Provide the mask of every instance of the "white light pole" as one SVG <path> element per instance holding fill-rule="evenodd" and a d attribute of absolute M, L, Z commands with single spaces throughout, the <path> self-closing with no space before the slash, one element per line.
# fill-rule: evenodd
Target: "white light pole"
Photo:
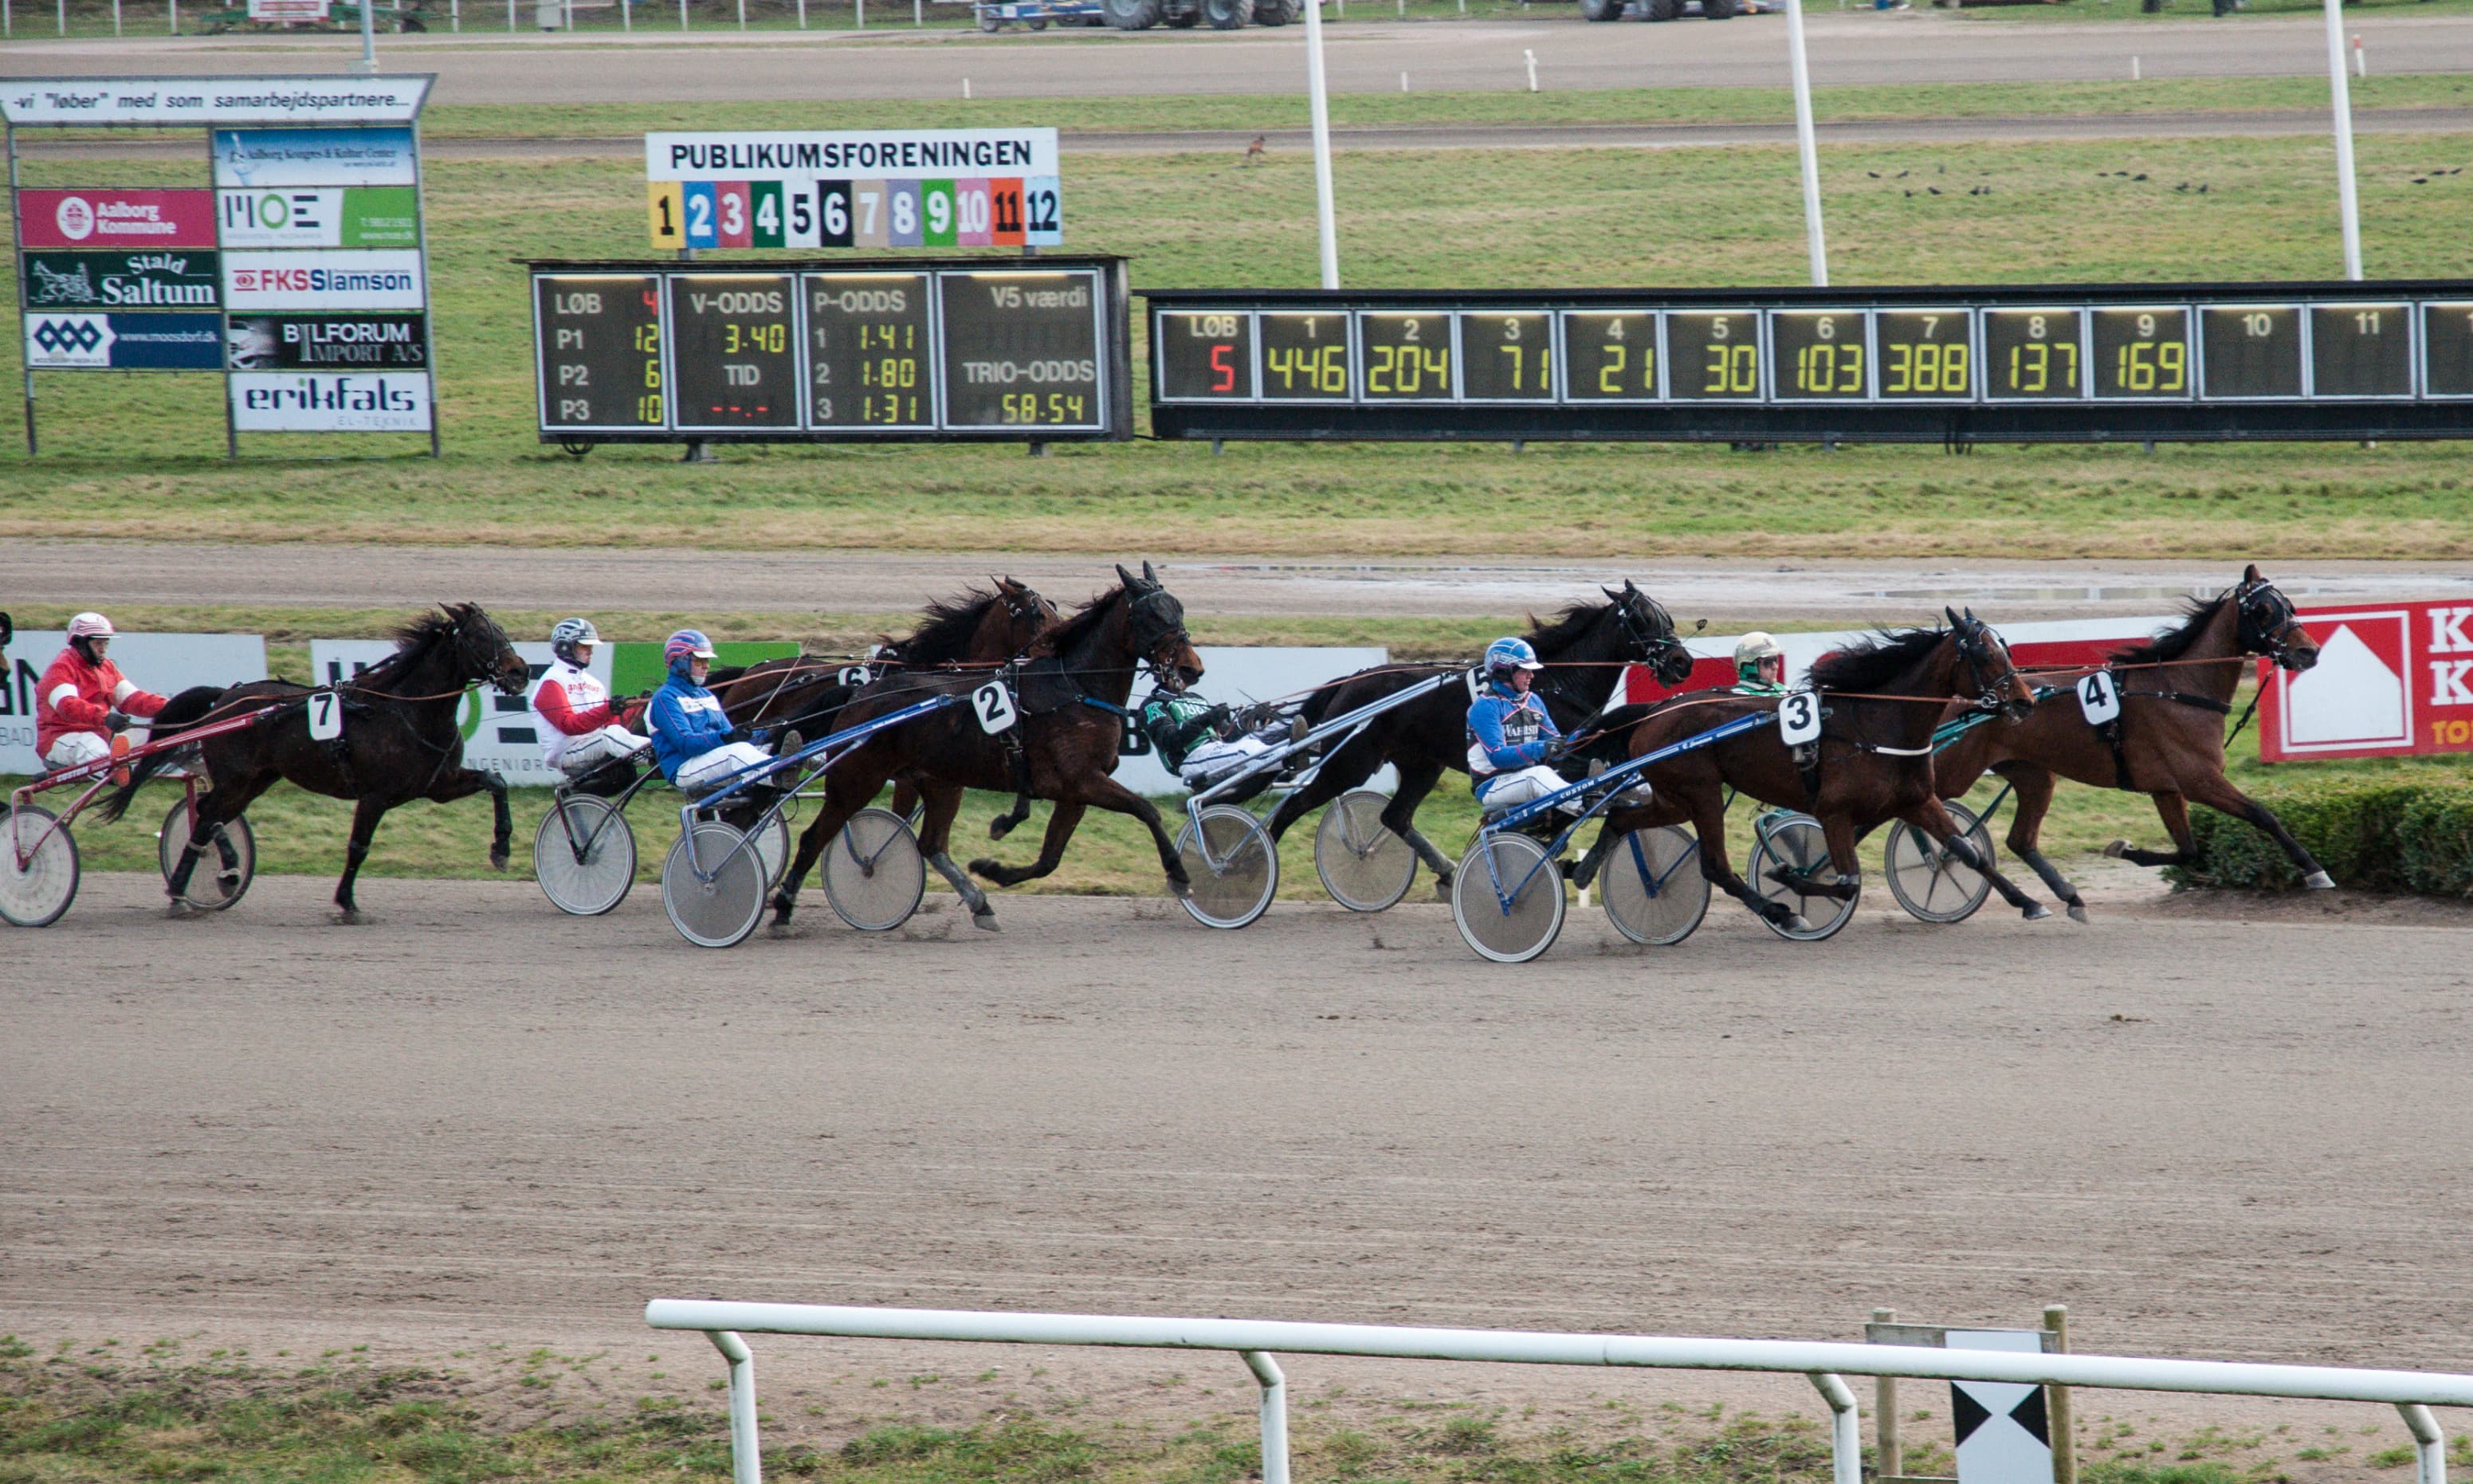
<path fill-rule="evenodd" d="M 1795 114 L 1804 212 L 1806 218 L 1810 275 L 1813 286 L 1826 287 L 1829 281 L 1823 220 L 1817 174 L 1816 148 L 1801 0 L 1787 0 L 1790 72 Z"/>
<path fill-rule="evenodd" d="M 2341 0 L 2325 0 L 2327 37 L 2344 268 L 2347 279 L 2360 280 L 2364 275 L 2360 235 L 2349 98 L 2341 28 Z"/>
<path fill-rule="evenodd" d="M 362 46 L 362 56 L 351 63 L 350 70 L 357 75 L 376 75 L 378 68 L 374 48 L 373 11 L 375 0 L 359 0 L 359 12 Z"/>
<path fill-rule="evenodd" d="M 1315 175 L 1321 288 L 1333 291 L 1339 287 L 1335 228 L 1335 212 L 1332 171 L 1320 0 L 1304 0 L 1312 150 Z"/>

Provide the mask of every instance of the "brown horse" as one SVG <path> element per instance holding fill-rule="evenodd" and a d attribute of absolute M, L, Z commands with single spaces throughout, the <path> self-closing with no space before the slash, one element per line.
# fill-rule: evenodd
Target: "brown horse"
<path fill-rule="evenodd" d="M 2187 810 L 2192 801 L 2248 822 L 2277 841 L 2312 889 L 2332 889 L 2333 883 L 2317 861 L 2269 810 L 2243 793 L 2226 778 L 2223 723 L 2251 657 L 2266 656 L 2290 672 L 2308 670 L 2319 654 L 2288 598 L 2252 564 L 2237 586 L 2209 600 L 2192 602 L 2185 622 L 2147 642 L 2116 651 L 2106 668 L 2120 702 L 2120 716 L 2103 728 L 2088 723 L 2074 688 L 2052 691 L 2023 719 L 1981 724 L 1953 741 L 1935 759 L 1935 786 L 1943 799 L 1960 799 L 1987 770 L 2014 784 L 2018 801 L 2005 843 L 2064 902 L 2072 919 L 2088 920 L 2080 895 L 2038 850 L 2040 828 L 2053 798 L 2056 775 L 2092 786 L 2149 794 L 2178 849 L 2169 852 L 2133 849 L 2126 840 L 2113 841 L 2104 853 L 2145 866 L 2188 864 L 2197 857 Z"/>
<path fill-rule="evenodd" d="M 986 896 L 948 857 L 949 834 L 966 787 L 1015 792 L 1056 802 L 1038 863 L 1018 869 L 982 858 L 970 870 L 1003 886 L 1052 874 L 1083 815 L 1092 805 L 1140 819 L 1152 833 L 1168 884 L 1182 897 L 1190 889 L 1186 872 L 1153 804 L 1113 779 L 1137 668 L 1147 663 L 1160 685 L 1182 691 L 1201 676 L 1203 667 L 1184 626 L 1182 606 L 1159 584 L 1147 562 L 1140 578 L 1118 565 L 1120 583 L 1042 634 L 1025 659 L 999 672 L 1019 717 L 997 733 L 988 733 L 971 692 L 991 682 L 988 675 L 904 671 L 870 687 L 844 706 L 837 724 L 846 729 L 941 694 L 965 701 L 874 734 L 838 756 L 826 776 L 826 802 L 801 838 L 799 852 L 774 900 L 776 931 L 789 923 L 799 884 L 850 817 L 869 802 L 887 779 L 904 775 L 917 779 L 927 805 L 920 832 L 921 850 L 970 906 L 975 926 L 996 928 Z"/>
<path fill-rule="evenodd" d="M 1863 835 L 1891 819 L 1903 819 L 1985 875 L 2029 921 L 2051 915 L 1992 869 L 1959 834 L 1934 790 L 1932 738 L 1947 697 L 1968 694 L 1979 707 L 2023 716 L 2033 702 L 1999 635 L 1971 614 L 1945 610 L 1950 626 L 1889 633 L 1826 657 L 1812 667 L 1810 680 L 1822 701 L 1820 739 L 1807 750 L 1789 749 L 1775 727 L 1759 728 L 1647 767 L 1652 802 L 1610 811 L 1605 834 L 1610 840 L 1635 829 L 1690 821 L 1697 833 L 1702 872 L 1708 880 L 1778 926 L 1800 932 L 1806 925 L 1790 906 L 1761 897 L 1732 870 L 1724 844 L 1725 790 L 1729 787 L 1770 805 L 1807 811 L 1821 822 L 1837 881 L 1786 881 L 1803 895 L 1850 898 L 1859 888 L 1861 868 L 1855 849 Z M 1608 723 L 1628 729 L 1625 755 L 1636 756 L 1753 712 L 1776 712 L 1781 698 L 1700 693 L 1609 714 Z"/>
<path fill-rule="evenodd" d="M 948 664 L 995 664 L 1020 656 L 1059 614 L 1055 606 L 1035 590 L 1010 577 L 992 577 L 989 588 L 972 587 L 953 599 L 929 603 L 918 627 L 904 638 L 885 637 L 876 655 L 863 663 L 872 678 L 892 669 L 918 669 Z M 859 664 L 799 657 L 764 661 L 715 675 L 708 683 L 734 726 L 750 728 L 792 725 L 814 736 L 830 730 L 833 717 L 858 687 L 845 682 L 845 675 Z"/>
<path fill-rule="evenodd" d="M 509 696 L 524 694 L 531 673 L 496 623 L 477 604 L 454 604 L 415 619 L 396 632 L 397 653 L 334 687 L 340 702 L 342 735 L 329 741 L 311 738 L 306 705 L 249 728 L 204 739 L 196 745 L 211 785 L 198 801 L 191 845 L 168 883 L 172 916 L 187 915 L 186 891 L 202 847 L 276 782 L 286 779 L 310 792 L 357 801 L 346 863 L 334 898 L 344 922 L 360 922 L 352 889 L 381 817 L 414 799 L 446 803 L 487 790 L 494 806 L 492 868 L 507 868 L 511 828 L 507 785 L 496 774 L 464 767 L 458 714 L 467 689 L 485 681 Z M 159 741 L 200 722 L 236 713 L 251 704 L 311 696 L 313 688 L 276 680 L 228 687 L 196 687 L 177 695 L 155 720 L 154 737 Z M 189 750 L 169 749 L 146 757 L 102 806 L 105 820 L 116 819 L 147 778 Z"/>

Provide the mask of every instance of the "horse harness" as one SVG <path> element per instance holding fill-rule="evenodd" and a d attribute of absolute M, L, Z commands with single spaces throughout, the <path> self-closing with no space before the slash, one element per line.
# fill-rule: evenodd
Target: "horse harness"
<path fill-rule="evenodd" d="M 2220 715 L 2229 715 L 2232 708 L 2229 704 L 2210 697 L 2181 691 L 2133 692 L 2122 687 L 2120 669 L 2108 666 L 2101 672 L 2108 677 L 2115 696 L 2123 703 L 2130 699 L 2153 699 L 2189 706 Z M 2104 722 L 2091 724 L 2096 733 L 2107 746 L 2115 762 L 2116 789 L 2134 792 L 2125 749 L 2125 713 L 2116 709 L 2116 714 Z"/>

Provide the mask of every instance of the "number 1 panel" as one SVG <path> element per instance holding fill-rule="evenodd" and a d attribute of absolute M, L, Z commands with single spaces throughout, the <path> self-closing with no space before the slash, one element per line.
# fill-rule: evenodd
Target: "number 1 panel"
<path fill-rule="evenodd" d="M 2341 303 L 2314 305 L 2311 310 L 2313 394 L 2319 397 L 2407 397 L 2413 395 L 2412 307 L 2401 303 Z"/>
<path fill-rule="evenodd" d="M 1869 388 L 1866 315 L 1861 311 L 1827 310 L 1782 310 L 1769 313 L 1771 350 L 1778 374 L 1773 395 L 1780 400 L 1865 400 Z"/>
<path fill-rule="evenodd" d="M 1345 401 L 1352 396 L 1348 337 L 1350 316 L 1344 312 L 1264 312 L 1257 315 L 1257 334 L 1261 351 L 1259 389 L 1264 401 Z"/>
<path fill-rule="evenodd" d="M 932 341 L 927 276 L 924 274 L 812 274 L 803 276 L 808 367 L 807 427 L 818 428 L 932 428 Z"/>
<path fill-rule="evenodd" d="M 1673 366 L 1669 381 L 1669 395 L 1674 400 L 1758 400 L 1762 394 L 1759 314 L 1752 312 L 1668 312 L 1667 340 Z"/>
<path fill-rule="evenodd" d="M 1551 401 L 1554 394 L 1551 315 L 1542 312 L 1477 312 L 1459 314 L 1462 399 L 1472 401 Z"/>
<path fill-rule="evenodd" d="M 2421 305 L 2425 395 L 2437 397 L 2473 397 L 2473 302 L 2432 302 Z"/>
<path fill-rule="evenodd" d="M 1963 308 L 1930 308 L 1876 311 L 1873 317 L 1876 350 L 1876 395 L 1883 400 L 1972 400 L 1976 395 L 1972 314 Z"/>
<path fill-rule="evenodd" d="M 2298 398 L 2303 394 L 2303 350 L 2300 308 L 2294 304 L 2206 305 L 2200 313 L 2203 394 L 2210 399 Z"/>
<path fill-rule="evenodd" d="M 1151 351 L 1160 378 L 1160 398 L 1164 401 L 1242 401 L 1254 398 L 1253 374 L 1255 361 L 1253 317 L 1249 312 L 1233 310 L 1162 311 L 1155 316 Z"/>
<path fill-rule="evenodd" d="M 1647 311 L 1567 311 L 1562 314 L 1564 351 L 1563 394 L 1567 401 L 1602 402 L 1653 402 L 1660 398 L 1657 314 Z"/>
<path fill-rule="evenodd" d="M 2181 305 L 2101 308 L 2093 311 L 2091 369 L 2094 395 L 2100 399 L 2188 400 L 2194 393 L 2190 349 L 2190 312 Z"/>
<path fill-rule="evenodd" d="M 2077 309 L 1986 309 L 1981 315 L 1985 369 L 1985 397 L 1989 400 L 2082 400 L 2086 395 L 2083 366 L 2084 314 Z"/>

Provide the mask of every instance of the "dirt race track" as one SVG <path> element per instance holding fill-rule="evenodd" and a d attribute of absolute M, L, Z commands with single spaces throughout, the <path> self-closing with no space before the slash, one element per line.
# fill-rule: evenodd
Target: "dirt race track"
<path fill-rule="evenodd" d="M 1000 937 L 933 910 L 890 938 L 852 934 L 809 892 L 800 938 L 702 953 L 677 941 L 648 887 L 605 920 L 560 919 L 526 883 L 367 882 L 374 926 L 327 926 L 324 880 L 269 876 L 229 918 L 169 923 L 147 877 L 94 874 L 60 925 L 9 936 L 0 1080 L 0 1331 L 279 1347 L 362 1344 L 414 1357 L 481 1341 L 646 1350 L 638 1306 L 653 1295 L 1840 1337 L 1881 1304 L 1921 1320 L 2029 1323 L 2045 1301 L 2072 1304 L 2082 1349 L 2455 1368 L 2473 1366 L 2461 1284 L 2473 1253 L 2473 1105 L 2461 1095 L 2473 977 L 2473 918 L 2448 911 L 2199 908 L 2118 877 L 2097 886 L 2093 926 L 1985 914 L 1963 928 L 1929 928 L 1871 910 L 1834 943 L 1786 945 L 1722 903 L 1686 946 L 1642 953 L 1580 910 L 1549 958 L 1521 970 L 1481 966 L 1431 903 L 1368 919 L 1285 903 L 1245 933 L 1207 933 L 1161 900 L 1006 898 Z M 1098 1352 L 1068 1357 L 1057 1376 L 1101 1394 L 1165 1358 Z M 780 1342 L 780 1365 L 902 1363 L 900 1348 Z M 1672 1395 L 1775 1383 L 1683 1376 Z M 1420 1382 L 1457 1396 L 1478 1383 L 1425 1368 Z M 1526 1372 L 1498 1393 L 1580 1384 Z"/>

